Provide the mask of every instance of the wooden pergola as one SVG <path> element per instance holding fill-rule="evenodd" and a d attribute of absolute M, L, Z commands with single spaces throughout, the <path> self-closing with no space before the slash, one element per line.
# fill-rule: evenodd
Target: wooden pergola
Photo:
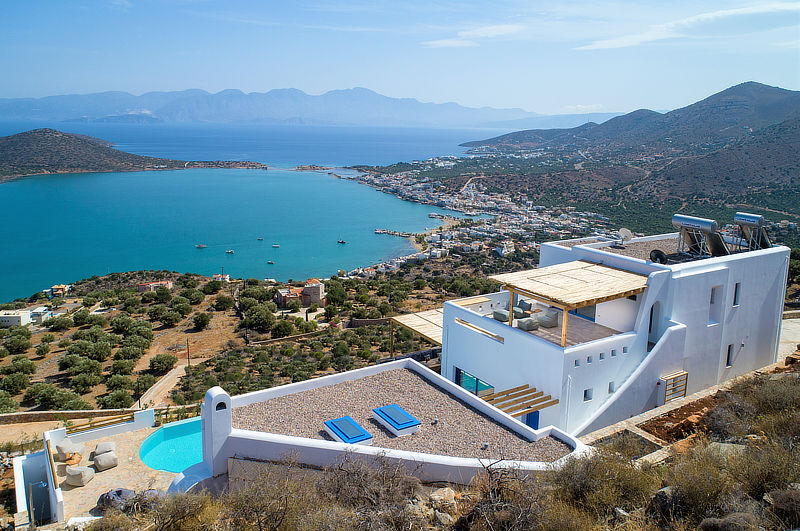
<path fill-rule="evenodd" d="M 646 289 L 648 276 L 582 260 L 570 262 L 529 270 L 489 276 L 491 279 L 501 283 L 504 289 L 510 292 L 509 311 L 509 325 L 513 324 L 513 308 L 516 296 L 525 296 L 562 310 L 563 315 L 562 322 L 561 347 L 567 347 L 567 328 L 569 311 L 639 294 Z"/>

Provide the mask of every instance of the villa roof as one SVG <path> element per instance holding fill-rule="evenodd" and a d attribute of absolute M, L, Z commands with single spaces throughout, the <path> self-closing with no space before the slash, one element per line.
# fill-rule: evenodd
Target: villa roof
<path fill-rule="evenodd" d="M 439 345 L 442 344 L 443 313 L 442 309 L 435 309 L 426 311 L 396 316 L 392 318 L 393 321 L 421 335 L 427 339 Z"/>
<path fill-rule="evenodd" d="M 501 283 L 506 290 L 525 295 L 563 309 L 574 309 L 626 297 L 645 291 L 648 276 L 582 260 L 545 267 L 517 272 L 494 275 L 488 277 Z"/>

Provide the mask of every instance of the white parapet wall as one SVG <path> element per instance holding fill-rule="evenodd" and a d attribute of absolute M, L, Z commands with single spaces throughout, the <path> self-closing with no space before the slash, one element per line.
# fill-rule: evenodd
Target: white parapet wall
<path fill-rule="evenodd" d="M 527 471 L 545 470 L 562 462 L 569 457 L 587 452 L 588 448 L 576 438 L 552 426 L 534 430 L 414 360 L 406 359 L 232 397 L 219 387 L 208 390 L 202 408 L 202 427 L 204 467 L 213 477 L 227 473 L 229 458 L 278 461 L 290 458 L 308 466 L 323 467 L 337 464 L 347 453 L 370 460 L 380 459 L 401 463 L 412 473 L 424 481 L 444 481 L 466 484 L 493 461 L 484 459 L 454 457 L 343 443 L 332 441 L 237 429 L 232 428 L 232 408 L 329 385 L 361 378 L 389 370 L 408 369 L 527 440 L 534 441 L 543 437 L 552 436 L 566 443 L 574 451 L 554 463 L 518 461 L 508 460 L 495 465 Z"/>

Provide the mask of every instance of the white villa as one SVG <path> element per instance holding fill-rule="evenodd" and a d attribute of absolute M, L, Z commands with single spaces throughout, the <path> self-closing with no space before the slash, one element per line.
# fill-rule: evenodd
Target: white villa
<path fill-rule="evenodd" d="M 541 244 L 540 268 L 491 276 L 503 285 L 501 292 L 444 303 L 444 309 L 395 318 L 400 323 L 442 343 L 442 375 L 534 429 L 551 425 L 573 435 L 584 434 L 761 367 L 776 362 L 790 249 L 770 244 L 758 215 L 736 214 L 737 233 L 721 234 L 715 221 L 674 215 L 673 224 L 680 232 L 623 241 L 597 237 Z"/>

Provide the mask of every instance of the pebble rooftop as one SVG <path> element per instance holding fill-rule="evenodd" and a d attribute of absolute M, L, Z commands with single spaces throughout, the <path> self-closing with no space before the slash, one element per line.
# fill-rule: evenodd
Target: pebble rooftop
<path fill-rule="evenodd" d="M 233 428 L 310 438 L 330 440 L 323 427 L 324 421 L 349 415 L 374 437 L 373 446 L 384 448 L 458 457 L 552 462 L 570 453 L 572 449 L 566 444 L 551 436 L 530 442 L 475 410 L 448 393 L 407 369 L 395 369 L 362 378 L 304 391 L 234 408 L 232 412 Z M 422 429 L 413 435 L 398 437 L 392 435 L 373 419 L 371 409 L 394 403 L 398 404 L 422 423 Z M 489 447 L 483 450 L 484 443 Z"/>

